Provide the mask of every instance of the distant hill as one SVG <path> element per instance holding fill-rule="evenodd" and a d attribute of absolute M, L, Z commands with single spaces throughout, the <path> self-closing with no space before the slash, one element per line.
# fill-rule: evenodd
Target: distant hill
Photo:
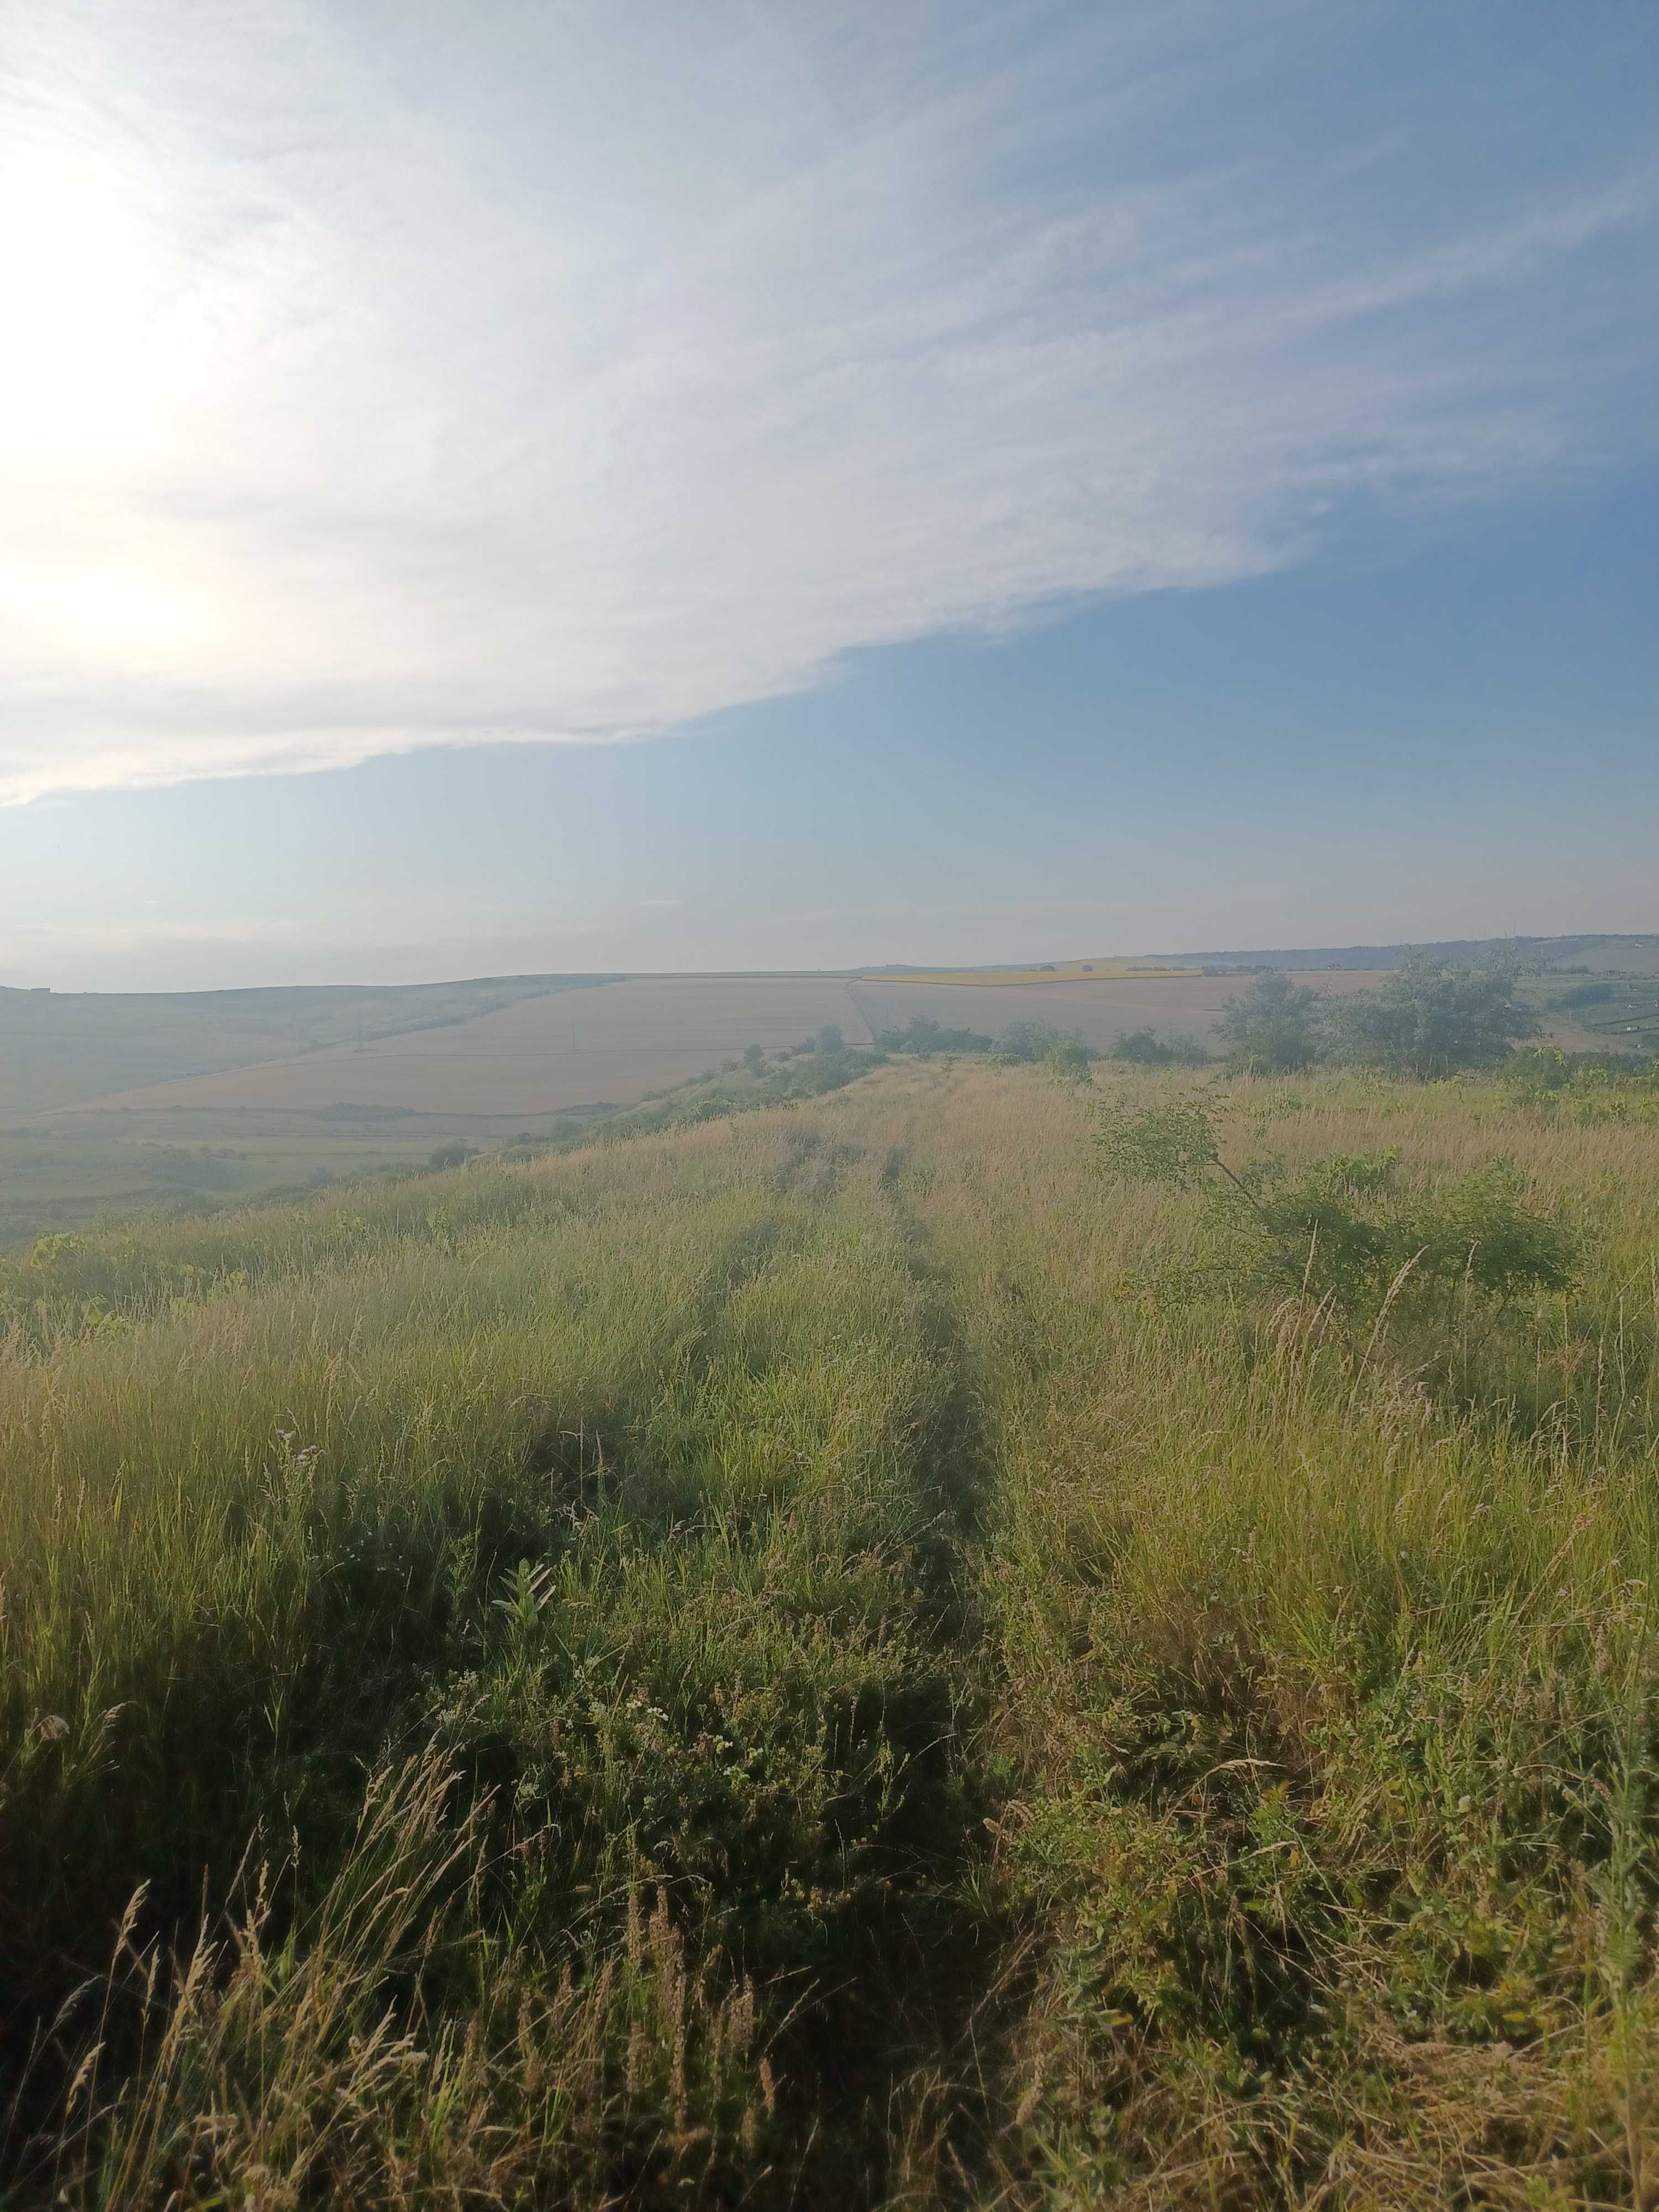
<path fill-rule="evenodd" d="M 216 1072 L 343 1044 L 352 1044 L 473 1019 L 525 999 L 611 980 L 599 975 L 542 975 L 489 978 L 413 986 L 319 986 L 168 994 L 61 993 L 0 987 L 0 1117 L 69 1105 L 139 1085 Z"/>
<path fill-rule="evenodd" d="M 346 1048 L 479 1020 L 530 999 L 625 981 L 775 982 L 806 973 L 793 969 L 716 977 L 585 974 L 501 976 L 405 986 L 316 986 L 167 994 L 73 993 L 0 988 L 0 1122 L 177 1080 Z M 1269 968 L 1379 971 L 1395 967 L 1411 947 L 1397 945 L 1186 951 L 1010 963 L 994 972 L 995 981 L 1089 982 L 1099 990 L 1108 973 Z M 1471 958 L 1512 943 L 1546 973 L 1659 976 L 1659 933 L 1441 941 L 1423 948 L 1446 957 Z M 980 968 L 894 963 L 881 968 L 814 971 L 812 981 L 968 982 L 991 974 Z M 693 1041 L 696 1048 L 731 1048 L 712 1034 Z"/>
<path fill-rule="evenodd" d="M 1556 972 L 1659 974 L 1659 934 L 1612 934 L 1437 941 L 1429 943 L 1237 950 L 1209 950 L 1096 956 L 1098 967 L 1271 967 L 1304 970 L 1325 968 L 1376 970 L 1395 967 L 1408 951 L 1425 951 L 1447 959 L 1468 960 L 1513 946 Z M 928 975 L 965 975 L 976 972 L 977 966 L 957 969 L 894 963 L 854 972 L 864 975 L 913 978 Z M 1001 963 L 1001 972 L 1039 974 L 1057 964 L 1054 962 Z M 1068 958 L 1063 964 L 1072 969 L 1079 963 Z"/>
<path fill-rule="evenodd" d="M 1659 934 L 1616 934 L 1437 941 L 1420 945 L 1354 945 L 1336 947 L 1188 951 L 1136 956 L 1147 965 L 1235 965 L 1307 969 L 1322 968 L 1377 969 L 1395 967 L 1408 951 L 1425 951 L 1445 959 L 1466 960 L 1512 947 L 1554 972 L 1569 972 L 1659 974 Z"/>

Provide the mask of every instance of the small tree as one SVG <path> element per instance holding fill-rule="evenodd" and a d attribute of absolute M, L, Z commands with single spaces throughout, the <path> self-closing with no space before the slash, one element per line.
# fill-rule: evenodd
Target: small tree
<path fill-rule="evenodd" d="M 1211 1055 L 1195 1038 L 1182 1033 L 1161 1039 L 1150 1025 L 1119 1035 L 1111 1047 L 1111 1058 L 1141 1066 L 1194 1066 L 1206 1064 Z"/>
<path fill-rule="evenodd" d="M 821 1054 L 838 1054 L 845 1051 L 846 1048 L 842 1031 L 837 1024 L 827 1024 L 820 1027 L 816 1033 L 815 1041 L 816 1050 Z"/>
<path fill-rule="evenodd" d="M 1516 1000 L 1519 963 L 1509 955 L 1478 967 L 1447 962 L 1424 951 L 1408 953 L 1379 990 L 1357 994 L 1344 1005 L 1334 1026 L 1334 1042 L 1341 1057 L 1421 1081 L 1441 1079 L 1462 1069 L 1499 1065 L 1507 1059 L 1516 1041 L 1537 1033 L 1537 1016 Z"/>
<path fill-rule="evenodd" d="M 765 1059 L 764 1049 L 757 1043 L 751 1043 L 745 1048 L 742 1056 L 744 1065 L 751 1073 L 758 1075 L 763 1069 Z"/>
<path fill-rule="evenodd" d="M 1047 1018 L 1018 1020 L 1008 1024 L 997 1040 L 999 1052 L 1006 1059 L 1022 1062 L 1034 1062 L 1044 1059 L 1061 1040 L 1060 1032 Z"/>
<path fill-rule="evenodd" d="M 1067 1036 L 1060 1038 L 1045 1055 L 1044 1064 L 1060 1079 L 1086 1083 L 1091 1081 L 1091 1067 L 1095 1055 L 1079 1039 Z"/>
<path fill-rule="evenodd" d="M 1232 1072 L 1256 1074 L 1283 1073 L 1307 1066 L 1316 1056 L 1318 1044 L 1317 1025 L 1324 1011 L 1323 995 L 1312 988 L 1297 986 L 1285 970 L 1270 969 L 1256 976 L 1245 992 L 1226 1007 L 1217 1025 Z"/>

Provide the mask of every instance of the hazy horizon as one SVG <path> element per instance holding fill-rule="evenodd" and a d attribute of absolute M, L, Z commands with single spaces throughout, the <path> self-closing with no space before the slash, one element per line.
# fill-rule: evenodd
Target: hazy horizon
<path fill-rule="evenodd" d="M 264 982 L 112 987 L 116 995 L 174 995 L 239 990 L 413 989 L 531 981 L 802 977 L 904 979 L 994 967 L 1030 974 L 1033 985 L 1042 981 L 1042 968 L 1085 958 L 1078 948 L 1048 947 L 1045 953 L 987 963 L 886 961 L 810 967 L 760 965 L 725 969 L 593 967 L 556 969 L 518 969 L 449 974 L 403 971 L 394 955 L 364 956 L 364 972 L 323 976 L 299 974 Z M 1608 931 L 1531 933 L 1499 939 L 1414 939 L 1344 945 L 1120 949 L 1087 948 L 1087 957 L 1104 965 L 1109 963 L 1204 963 L 1369 969 L 1368 956 L 1423 951 L 1454 960 L 1480 961 L 1491 948 L 1572 945 L 1583 937 L 1591 948 L 1635 942 L 1659 949 L 1659 933 Z M 106 987 L 19 984 L 0 976 L 0 990 L 107 996 Z M 345 951 L 332 957 L 342 963 L 352 957 Z M 1570 951 L 1556 956 L 1570 963 L 1573 956 Z"/>

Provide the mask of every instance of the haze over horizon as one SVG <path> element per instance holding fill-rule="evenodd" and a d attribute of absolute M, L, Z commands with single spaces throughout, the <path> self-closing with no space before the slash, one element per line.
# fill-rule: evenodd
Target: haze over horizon
<path fill-rule="evenodd" d="M 12 327 L 0 368 L 0 982 L 141 989 L 622 968 L 827 967 L 1656 928 L 1659 175 L 1652 138 L 1659 19 L 1607 0 L 1437 11 L 1366 4 L 833 6 L 804 15 L 648 5 L 423 9 L 252 0 L 232 11 L 17 0 L 0 66 L 0 261 Z"/>

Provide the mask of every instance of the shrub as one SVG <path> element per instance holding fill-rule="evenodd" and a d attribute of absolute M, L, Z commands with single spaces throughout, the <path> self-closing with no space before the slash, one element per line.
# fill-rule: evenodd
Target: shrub
<path fill-rule="evenodd" d="M 1088 1082 L 1095 1054 L 1078 1039 L 1064 1036 L 1057 1041 L 1044 1057 L 1044 1065 L 1063 1080 Z"/>
<path fill-rule="evenodd" d="M 1243 994 L 1226 1007 L 1218 1024 L 1218 1032 L 1226 1046 L 1229 1067 L 1235 1073 L 1268 1074 L 1292 1072 L 1310 1065 L 1318 1052 L 1318 1025 L 1325 1007 L 1322 994 L 1310 987 L 1297 986 L 1285 970 L 1272 969 L 1260 973 Z"/>
<path fill-rule="evenodd" d="M 1196 1038 L 1181 1033 L 1162 1039 L 1150 1025 L 1119 1035 L 1111 1047 L 1110 1057 L 1139 1066 L 1200 1066 L 1208 1063 L 1211 1055 Z"/>
<path fill-rule="evenodd" d="M 1334 1154 L 1289 1180 L 1268 1162 L 1236 1171 L 1222 1158 L 1214 1126 L 1201 1103 L 1188 1099 L 1135 1111 L 1120 1098 L 1105 1107 L 1097 1139 L 1099 1163 L 1108 1174 L 1185 1190 L 1196 1188 L 1213 1172 L 1224 1183 L 1214 1218 L 1224 1232 L 1223 1271 L 1230 1281 L 1253 1269 L 1287 1290 L 1353 1311 L 1371 1311 L 1402 1297 L 1410 1305 L 1466 1289 L 1504 1307 L 1529 1291 L 1561 1291 L 1573 1280 L 1577 1258 L 1573 1239 L 1559 1223 L 1527 1205 L 1524 1180 L 1502 1156 L 1430 1195 L 1412 1197 L 1397 1188 L 1398 1153 Z M 1254 1254 L 1237 1250 L 1240 1236 Z"/>
<path fill-rule="evenodd" d="M 1372 1311 L 1389 1299 L 1418 1308 L 1468 1291 L 1499 1308 L 1529 1293 L 1565 1290 L 1574 1276 L 1575 1257 L 1571 1239 L 1560 1225 L 1526 1204 L 1524 1179 L 1502 1156 L 1426 1197 L 1410 1198 L 1396 1190 L 1390 1157 L 1358 1162 L 1337 1156 L 1261 1194 L 1261 1219 L 1279 1243 L 1276 1271 L 1316 1297 L 1328 1297 L 1345 1309 Z"/>
<path fill-rule="evenodd" d="M 1059 1039 L 1060 1033 L 1050 1021 L 1040 1018 L 1012 1022 L 1001 1033 L 996 1042 L 999 1053 L 1011 1061 L 1027 1063 L 1040 1060 Z"/>
<path fill-rule="evenodd" d="M 1060 1048 L 1074 1045 L 1085 1053 L 1089 1060 L 1097 1057 L 1091 1048 L 1085 1047 L 1076 1030 L 1062 1032 L 1052 1022 L 1042 1018 L 1011 1023 L 996 1041 L 998 1055 L 1006 1062 L 1028 1064 L 1048 1061 Z"/>
<path fill-rule="evenodd" d="M 1526 1097 L 1535 1097 L 1563 1090 L 1571 1083 L 1574 1071 L 1565 1054 L 1557 1046 L 1547 1044 L 1512 1052 L 1503 1073 Z"/>
<path fill-rule="evenodd" d="M 936 1052 L 988 1053 L 992 1049 L 993 1039 L 967 1029 L 946 1029 L 935 1021 L 915 1015 L 904 1030 L 890 1028 L 879 1032 L 875 1040 L 876 1048 L 888 1053 L 922 1055 Z"/>
<path fill-rule="evenodd" d="M 1557 1008 L 1571 1009 L 1607 1002 L 1615 996 L 1614 986 L 1611 981 L 1604 980 L 1587 982 L 1576 986 L 1559 994 L 1553 1002 Z"/>
<path fill-rule="evenodd" d="M 1333 1025 L 1332 1042 L 1337 1056 L 1417 1080 L 1439 1079 L 1464 1069 L 1498 1065 L 1507 1059 L 1516 1041 L 1535 1034 L 1540 1024 L 1535 1015 L 1516 1000 L 1518 964 L 1509 956 L 1480 967 L 1440 960 L 1429 953 L 1413 952 L 1407 957 L 1378 991 L 1357 994 L 1344 1004 Z"/>

